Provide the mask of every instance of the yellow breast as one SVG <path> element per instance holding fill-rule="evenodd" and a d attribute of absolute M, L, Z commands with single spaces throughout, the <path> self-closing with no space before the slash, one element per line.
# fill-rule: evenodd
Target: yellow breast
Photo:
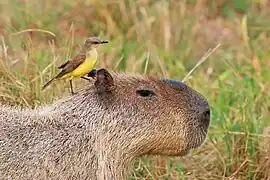
<path fill-rule="evenodd" d="M 85 61 L 74 70 L 71 72 L 70 72 L 68 76 L 71 78 L 77 77 L 81 77 L 85 75 L 91 71 L 95 66 L 97 63 L 98 55 L 96 50 L 95 48 L 86 53 L 86 57 Z"/>

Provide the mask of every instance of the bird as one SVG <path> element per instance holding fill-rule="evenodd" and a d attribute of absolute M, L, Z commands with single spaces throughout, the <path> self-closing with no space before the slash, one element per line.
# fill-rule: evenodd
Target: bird
<path fill-rule="evenodd" d="M 72 79 L 75 78 L 81 78 L 87 80 L 91 80 L 83 76 L 87 74 L 88 74 L 88 77 L 90 77 L 94 78 L 96 70 L 94 68 L 97 63 L 98 59 L 98 54 L 96 49 L 98 45 L 102 44 L 109 43 L 109 41 L 100 39 L 99 37 L 90 37 L 85 40 L 85 42 L 83 46 L 76 56 L 75 56 L 59 66 L 58 69 L 62 69 L 60 73 L 50 80 L 44 85 L 43 84 L 42 90 L 43 90 L 56 80 L 61 79 L 68 79 L 70 84 L 71 94 L 75 94 L 73 90 Z M 90 72 L 91 76 L 89 76 Z"/>

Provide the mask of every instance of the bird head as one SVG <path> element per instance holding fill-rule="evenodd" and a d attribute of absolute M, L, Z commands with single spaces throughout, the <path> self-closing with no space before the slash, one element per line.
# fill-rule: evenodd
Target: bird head
<path fill-rule="evenodd" d="M 84 49 L 89 50 L 92 48 L 96 48 L 97 46 L 101 44 L 108 43 L 108 41 L 100 39 L 99 37 L 90 37 L 85 41 L 84 48 Z"/>

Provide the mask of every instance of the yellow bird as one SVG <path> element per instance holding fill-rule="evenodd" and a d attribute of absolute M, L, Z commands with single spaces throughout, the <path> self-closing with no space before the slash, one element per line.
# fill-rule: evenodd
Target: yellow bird
<path fill-rule="evenodd" d="M 80 78 L 84 79 L 89 80 L 88 78 L 84 77 L 83 76 L 87 74 L 90 74 L 96 70 L 94 69 L 93 69 L 97 63 L 98 58 L 98 54 L 96 48 L 99 44 L 109 43 L 107 42 L 109 41 L 101 40 L 100 38 L 96 37 L 89 37 L 85 42 L 84 46 L 82 48 L 78 54 L 74 57 L 58 67 L 58 69 L 62 69 L 62 71 L 56 76 L 46 83 L 42 88 L 42 90 L 43 90 L 51 84 L 54 80 L 61 79 L 68 79 L 70 83 L 71 93 L 74 94 L 72 83 L 72 79 L 75 78 Z"/>

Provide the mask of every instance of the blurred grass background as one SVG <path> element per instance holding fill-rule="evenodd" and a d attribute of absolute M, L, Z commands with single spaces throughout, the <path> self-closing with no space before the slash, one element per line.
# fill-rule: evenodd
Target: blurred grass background
<path fill-rule="evenodd" d="M 203 94 L 210 101 L 212 121 L 208 138 L 204 145 L 184 158 L 146 157 L 135 161 L 131 179 L 270 179 L 270 100 L 269 95 L 270 59 L 270 0 L 264 0 L 249 1 L 243 0 L 109 0 L 81 0 L 77 1 L 65 0 L 0 0 L 0 103 L 5 104 L 33 107 L 41 104 L 50 103 L 55 99 L 69 94 L 68 89 L 69 85 L 65 82 L 55 83 L 45 91 L 41 93 L 41 86 L 58 72 L 56 67 L 76 53 L 88 36 L 99 36 L 110 41 L 110 43 L 100 47 L 98 68 L 103 67 L 113 70 L 157 75 L 182 80 L 209 48 L 221 43 L 221 47 L 216 51 L 193 73 L 191 78 L 186 83 Z M 53 32 L 56 36 L 43 32 L 29 31 L 17 33 L 27 29 L 39 29 Z M 76 89 L 83 87 L 86 82 L 79 79 L 74 82 Z"/>

